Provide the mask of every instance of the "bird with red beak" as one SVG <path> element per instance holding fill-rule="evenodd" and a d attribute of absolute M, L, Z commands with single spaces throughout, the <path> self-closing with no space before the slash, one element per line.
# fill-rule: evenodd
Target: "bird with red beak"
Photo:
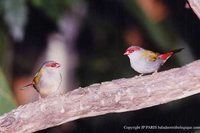
<path fill-rule="evenodd" d="M 27 87 L 32 86 L 40 95 L 40 97 L 44 98 L 44 97 L 57 95 L 60 94 L 60 86 L 62 81 L 62 77 L 60 73 L 58 68 L 61 66 L 60 64 L 54 61 L 46 61 L 38 71 L 34 77 L 32 83 L 29 84 L 24 87 Z"/>
<path fill-rule="evenodd" d="M 174 54 L 181 51 L 183 48 L 178 49 L 168 52 L 161 54 L 144 49 L 138 46 L 132 46 L 128 48 L 124 54 L 125 56 L 126 54 L 129 58 L 131 66 L 134 70 L 141 74 L 146 74 L 150 73 L 157 72 L 160 67 Z"/>

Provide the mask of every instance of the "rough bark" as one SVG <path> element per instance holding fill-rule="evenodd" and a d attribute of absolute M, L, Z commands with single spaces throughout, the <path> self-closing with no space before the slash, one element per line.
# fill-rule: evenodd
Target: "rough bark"
<path fill-rule="evenodd" d="M 194 12 L 198 17 L 200 20 L 200 0 L 188 0 L 190 6 Z"/>
<path fill-rule="evenodd" d="M 32 132 L 62 124 L 71 121 L 82 118 L 106 114 L 108 113 L 123 112 L 137 110 L 153 106 L 158 105 L 189 96 L 200 92 L 200 60 L 185 66 L 154 74 L 140 77 L 136 76 L 136 77 L 126 79 L 124 78 L 98 84 L 94 84 L 90 86 L 83 88 L 79 88 L 73 91 L 67 93 L 61 96 L 55 97 L 51 97 L 47 98 L 19 107 L 4 115 L 0 117 L 0 132 L 10 133 L 12 132 L 17 133 L 28 132 Z"/>

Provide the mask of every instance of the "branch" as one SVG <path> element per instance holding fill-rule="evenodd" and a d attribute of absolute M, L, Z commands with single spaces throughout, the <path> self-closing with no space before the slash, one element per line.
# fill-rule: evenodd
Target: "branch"
<path fill-rule="evenodd" d="M 200 20 L 200 0 L 188 0 L 190 6 L 194 12 L 198 17 Z"/>
<path fill-rule="evenodd" d="M 94 84 L 90 86 L 84 88 L 80 88 L 57 97 L 51 97 L 47 98 L 19 107 L 4 115 L 0 117 L 0 132 L 10 133 L 12 132 L 16 132 L 20 133 L 25 132 L 33 132 L 55 126 L 78 119 L 88 117 L 100 115 L 117 112 L 123 112 L 137 110 L 153 106 L 158 105 L 189 96 L 200 92 L 200 60 L 192 63 L 181 68 L 177 68 L 155 74 L 139 77 L 135 77 L 127 79 L 121 79 L 115 80 L 108 82 L 104 82 L 100 84 Z"/>

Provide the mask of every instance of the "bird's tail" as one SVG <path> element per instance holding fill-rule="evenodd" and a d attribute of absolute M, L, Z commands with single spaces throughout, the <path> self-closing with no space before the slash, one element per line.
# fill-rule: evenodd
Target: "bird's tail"
<path fill-rule="evenodd" d="M 183 50 L 185 48 L 178 48 L 180 49 L 176 49 L 170 52 L 173 52 L 173 54 L 177 53 Z"/>
<path fill-rule="evenodd" d="M 161 60 L 165 61 L 174 54 L 179 52 L 183 50 L 185 48 L 179 48 L 181 49 L 176 49 L 166 53 L 162 54 L 159 55 L 159 57 Z"/>
<path fill-rule="evenodd" d="M 35 84 L 31 83 L 19 89 L 23 90 L 30 87 L 34 87 L 32 86 Z"/>

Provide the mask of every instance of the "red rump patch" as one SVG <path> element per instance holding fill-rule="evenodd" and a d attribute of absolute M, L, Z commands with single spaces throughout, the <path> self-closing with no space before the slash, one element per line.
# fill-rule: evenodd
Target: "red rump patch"
<path fill-rule="evenodd" d="M 162 60 L 166 60 L 173 55 L 174 52 L 170 52 L 163 54 L 159 55 L 159 58 Z"/>

